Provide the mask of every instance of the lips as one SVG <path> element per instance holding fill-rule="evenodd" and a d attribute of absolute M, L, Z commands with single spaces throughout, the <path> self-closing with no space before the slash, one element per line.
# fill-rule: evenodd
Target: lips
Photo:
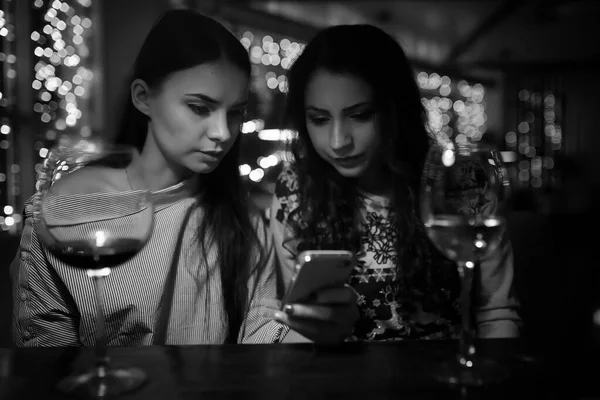
<path fill-rule="evenodd" d="M 210 161 L 219 161 L 224 153 L 223 151 L 198 151 L 202 154 L 203 158 L 207 159 Z"/>
<path fill-rule="evenodd" d="M 360 154 L 358 155 L 340 158 L 335 158 L 334 161 L 337 164 L 343 166 L 353 166 L 361 162 L 363 158 L 364 154 Z"/>

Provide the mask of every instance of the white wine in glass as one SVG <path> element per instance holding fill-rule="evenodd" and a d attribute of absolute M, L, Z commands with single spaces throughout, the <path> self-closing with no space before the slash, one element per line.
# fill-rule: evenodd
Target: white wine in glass
<path fill-rule="evenodd" d="M 119 395 L 137 388 L 146 381 L 145 373 L 137 368 L 111 368 L 107 351 L 107 335 L 104 318 L 104 280 L 114 268 L 127 261 L 141 250 L 151 235 L 153 224 L 153 207 L 150 189 L 144 188 L 135 190 L 130 185 L 127 170 L 137 154 L 134 148 L 126 146 L 113 146 L 99 143 L 80 147 L 59 146 L 49 153 L 38 179 L 36 199 L 34 203 L 34 225 L 41 242 L 58 260 L 71 267 L 85 269 L 93 282 L 96 305 L 96 353 L 95 366 L 85 373 L 69 376 L 59 382 L 58 388 L 65 393 L 87 397 L 102 397 Z"/>
<path fill-rule="evenodd" d="M 506 223 L 502 205 L 509 193 L 509 184 L 498 153 L 492 146 L 476 143 L 448 143 L 434 145 L 429 152 L 423 172 L 420 199 L 421 216 L 430 240 L 447 257 L 456 262 L 461 280 L 461 329 L 458 355 L 438 365 L 434 373 L 436 378 L 447 383 L 465 386 L 477 386 L 502 380 L 508 376 L 507 369 L 494 360 L 477 355 L 473 340 L 475 335 L 471 313 L 471 295 L 475 270 L 481 267 L 481 262 L 497 254 L 503 244 Z"/>

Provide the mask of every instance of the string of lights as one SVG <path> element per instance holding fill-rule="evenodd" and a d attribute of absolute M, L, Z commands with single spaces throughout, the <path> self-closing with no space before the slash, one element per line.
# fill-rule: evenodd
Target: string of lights
<path fill-rule="evenodd" d="M 31 49 L 33 62 L 29 65 L 20 65 L 19 68 L 32 68 L 35 76 L 31 83 L 34 101 L 31 105 L 34 117 L 33 129 L 37 132 L 33 147 L 37 155 L 35 170 L 38 174 L 50 148 L 57 144 L 69 145 L 84 141 L 91 136 L 90 119 L 91 100 L 90 95 L 94 74 L 90 67 L 92 51 L 90 47 L 92 32 L 91 8 L 93 0 L 32 0 L 30 12 L 32 28 L 29 38 L 14 38 L 14 0 L 3 0 L 0 12 L 0 58 L 6 79 L 2 81 L 0 92 L 0 107 L 2 114 L 0 121 L 0 228 L 4 231 L 16 231 L 21 221 L 20 211 L 16 209 L 16 197 L 19 193 L 21 166 L 14 162 L 17 158 L 14 152 L 16 131 L 11 115 L 13 105 L 17 103 L 14 86 L 17 76 L 15 45 Z"/>
<path fill-rule="evenodd" d="M 556 153 L 560 151 L 563 139 L 562 126 L 562 107 L 561 98 L 551 91 L 540 91 L 521 89 L 518 93 L 518 111 L 519 117 L 516 130 L 507 132 L 504 139 L 507 149 L 517 154 L 517 161 L 516 168 L 511 171 L 511 178 L 515 179 L 518 186 L 524 188 L 530 188 L 538 189 L 544 187 L 551 187 L 555 185 L 555 177 L 553 173 Z"/>
<path fill-rule="evenodd" d="M 33 11 L 40 23 L 38 27 L 31 32 L 31 39 L 33 46 L 35 76 L 31 86 L 35 93 L 34 98 L 33 110 L 37 117 L 40 125 L 39 134 L 34 145 L 39 157 L 34 169 L 39 173 L 42 167 L 42 162 L 53 145 L 73 145 L 89 139 L 92 133 L 90 125 L 91 93 L 94 75 L 91 66 L 92 51 L 90 47 L 93 25 L 91 17 L 92 0 L 49 1 L 35 0 L 33 4 Z"/>
<path fill-rule="evenodd" d="M 15 231 L 21 220 L 20 214 L 15 212 L 16 197 L 19 191 L 19 179 L 20 167 L 15 162 L 15 109 L 16 80 L 17 74 L 15 47 L 15 25 L 14 2 L 10 0 L 5 0 L 0 3 L 0 60 L 4 78 L 0 82 L 0 231 Z"/>

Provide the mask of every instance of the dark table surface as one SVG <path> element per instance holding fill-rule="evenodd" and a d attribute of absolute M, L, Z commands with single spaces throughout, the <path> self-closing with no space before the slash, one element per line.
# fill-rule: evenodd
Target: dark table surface
<path fill-rule="evenodd" d="M 113 366 L 140 366 L 148 376 L 147 384 L 120 399 L 311 399 L 452 399 L 465 398 L 465 392 L 436 382 L 429 373 L 438 362 L 456 350 L 457 343 L 452 341 L 412 341 L 398 343 L 346 344 L 336 347 L 321 347 L 309 344 L 237 345 L 174 347 L 109 348 Z M 478 342 L 478 354 L 493 357 L 510 369 L 510 376 L 502 382 L 467 391 L 466 398 L 481 399 L 548 399 L 593 398 L 577 391 L 566 377 L 564 361 L 559 357 L 531 357 L 521 352 L 520 344 L 512 340 L 493 339 Z M 92 348 L 35 348 L 31 349 L 2 349 L 1 354 L 0 375 L 4 375 L 0 389 L 0 399 L 57 399 L 68 398 L 54 389 L 59 378 L 92 367 L 94 352 Z"/>

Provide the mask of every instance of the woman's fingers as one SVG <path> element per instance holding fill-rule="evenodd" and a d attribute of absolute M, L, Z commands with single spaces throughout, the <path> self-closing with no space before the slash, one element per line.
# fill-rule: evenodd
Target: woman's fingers
<path fill-rule="evenodd" d="M 335 323 L 333 322 L 314 319 L 299 318 L 295 316 L 289 315 L 283 312 L 277 312 L 275 315 L 276 320 L 286 325 L 303 336 L 317 343 L 330 344 L 340 343 L 344 341 L 346 337 L 350 336 L 353 331 L 352 325 Z"/>

